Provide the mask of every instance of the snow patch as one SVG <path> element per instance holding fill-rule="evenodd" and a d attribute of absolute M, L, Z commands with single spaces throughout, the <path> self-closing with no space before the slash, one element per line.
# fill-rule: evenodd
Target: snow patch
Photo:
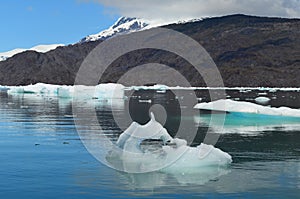
<path fill-rule="evenodd" d="M 96 34 L 90 35 L 84 38 L 80 41 L 80 43 L 85 42 L 100 40 L 104 40 L 114 36 L 119 35 L 126 34 L 138 31 L 140 31 L 146 28 L 149 24 L 147 23 L 143 20 L 138 18 L 132 17 L 120 17 L 113 25 L 106 30 L 104 30 Z"/>
<path fill-rule="evenodd" d="M 10 57 L 11 57 L 22 52 L 28 51 L 30 50 L 43 53 L 47 52 L 56 48 L 60 46 L 64 46 L 64 44 L 53 44 L 49 45 L 40 45 L 33 47 L 29 49 L 18 48 L 10 51 L 0 53 L 0 61 L 3 61 Z"/>

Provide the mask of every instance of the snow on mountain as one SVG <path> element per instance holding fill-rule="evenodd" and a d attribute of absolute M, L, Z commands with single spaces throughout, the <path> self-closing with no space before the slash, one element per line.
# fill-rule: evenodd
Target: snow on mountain
<path fill-rule="evenodd" d="M 104 30 L 97 34 L 90 35 L 84 38 L 79 43 L 91 41 L 95 41 L 100 39 L 104 40 L 111 37 L 118 35 L 131 33 L 132 32 L 140 31 L 146 28 L 146 27 L 150 25 L 141 19 L 133 17 L 121 17 L 110 27 L 106 30 Z"/>
<path fill-rule="evenodd" d="M 40 45 L 33 47 L 29 49 L 25 49 L 19 48 L 9 51 L 0 53 L 0 61 L 3 61 L 10 57 L 14 56 L 16 54 L 26 51 L 30 50 L 43 53 L 47 52 L 56 48 L 60 46 L 64 46 L 64 44 L 52 44 L 50 45 Z"/>
<path fill-rule="evenodd" d="M 96 34 L 90 35 L 80 40 L 79 44 L 80 43 L 99 40 L 100 39 L 104 40 L 114 36 L 119 35 L 126 34 L 143 30 L 163 25 L 169 24 L 170 23 L 160 24 L 156 24 L 147 22 L 139 18 L 133 17 L 120 17 L 111 27 Z M 52 50 L 58 47 L 59 46 L 64 46 L 64 44 L 52 44 L 50 45 L 40 45 L 27 49 L 18 48 L 7 52 L 4 52 L 0 53 L 0 61 L 3 61 L 10 57 L 11 57 L 16 54 L 26 51 L 31 50 L 44 53 L 48 51 Z M 182 23 L 193 22 L 201 20 L 202 19 L 193 19 L 195 20 L 182 21 L 178 21 L 177 24 Z"/>
<path fill-rule="evenodd" d="M 202 18 L 196 18 L 185 20 L 181 20 L 174 23 L 179 24 L 192 23 L 190 22 L 194 23 L 192 22 L 198 22 L 204 20 L 202 19 L 206 19 L 204 17 Z"/>

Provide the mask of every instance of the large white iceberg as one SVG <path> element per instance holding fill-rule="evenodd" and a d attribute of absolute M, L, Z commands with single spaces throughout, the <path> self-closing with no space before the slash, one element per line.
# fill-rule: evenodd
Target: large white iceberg
<path fill-rule="evenodd" d="M 52 96 L 57 95 L 57 91 L 60 86 L 59 85 L 55 85 L 40 83 L 38 83 L 33 85 L 19 86 L 7 86 L 8 91 L 8 94 L 41 94 L 49 96 Z"/>
<path fill-rule="evenodd" d="M 7 87 L 2 86 L 0 90 L 7 90 L 8 94 L 32 94 L 48 96 L 55 96 L 61 98 L 71 98 L 76 97 L 76 99 L 90 99 L 97 98 L 104 99 L 102 98 L 109 99 L 113 98 L 116 99 L 122 99 L 124 96 L 124 86 L 120 84 L 115 84 L 111 83 L 105 84 L 101 84 L 94 86 L 85 86 L 77 85 L 73 86 L 61 85 L 57 85 L 38 83 L 33 85 L 19 86 L 5 86 Z"/>
<path fill-rule="evenodd" d="M 240 101 L 235 101 L 228 99 L 221 99 L 221 100 L 205 103 L 199 103 L 194 106 L 195 109 L 207 110 L 216 111 L 231 112 L 242 113 L 246 113 L 264 115 L 278 116 L 293 117 L 300 117 L 300 109 L 294 109 L 287 107 L 278 107 L 280 108 L 273 107 L 269 107 L 256 104 L 250 102 Z"/>
<path fill-rule="evenodd" d="M 196 147 L 187 146 L 186 140 L 177 138 L 172 138 L 161 124 L 156 121 L 153 114 L 151 112 L 151 119 L 147 124 L 143 125 L 134 122 L 118 138 L 115 149 L 109 152 L 106 158 L 113 168 L 130 173 L 141 173 L 154 171 L 158 170 L 166 172 L 183 172 L 212 166 L 224 166 L 229 164 L 233 161 L 230 155 L 210 145 L 202 144 Z M 155 150 L 144 150 L 140 147 L 142 142 L 150 139 L 161 140 L 163 144 Z"/>
<path fill-rule="evenodd" d="M 271 131 L 278 130 L 293 131 L 299 129 L 300 123 L 300 110 L 284 107 L 278 108 L 263 106 L 248 102 L 237 101 L 227 100 L 219 100 L 214 102 L 204 103 L 200 103 L 195 106 L 196 109 L 212 111 L 213 116 L 204 112 L 194 116 L 194 120 L 196 124 L 201 125 L 209 125 L 210 129 L 218 133 L 224 133 L 253 134 L 261 133 L 265 131 Z"/>

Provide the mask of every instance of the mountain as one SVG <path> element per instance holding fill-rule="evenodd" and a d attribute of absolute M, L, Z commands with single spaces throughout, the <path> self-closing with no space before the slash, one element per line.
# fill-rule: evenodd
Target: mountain
<path fill-rule="evenodd" d="M 79 42 L 86 42 L 100 40 L 104 40 L 114 36 L 131 33 L 132 32 L 140 31 L 146 28 L 149 24 L 142 20 L 134 17 L 120 17 L 113 25 L 106 30 L 99 32 L 101 33 L 90 35 L 80 40 L 82 41 Z"/>
<path fill-rule="evenodd" d="M 213 59 L 218 67 L 223 78 L 225 86 L 232 87 L 238 86 L 261 87 L 299 87 L 300 83 L 300 19 L 271 18 L 241 15 L 231 15 L 222 17 L 208 18 L 194 22 L 171 24 L 163 27 L 176 30 L 185 34 L 197 41 L 206 49 Z M 0 85 L 25 85 L 40 82 L 56 84 L 73 84 L 78 70 L 82 62 L 89 52 L 103 40 L 89 41 L 87 39 L 79 43 L 56 48 L 57 49 L 44 53 L 29 51 L 23 52 L 12 57 L 4 61 L 0 62 Z M 143 49 L 143 50 L 131 52 L 115 60 L 106 72 L 101 82 L 116 82 L 121 75 L 132 68 L 137 65 L 148 63 L 159 63 L 167 65 L 182 73 L 193 86 L 206 86 L 201 76 L 197 74 L 191 65 L 185 60 L 178 56 L 164 51 L 149 49 Z"/>
<path fill-rule="evenodd" d="M 79 43 L 81 43 L 99 40 L 104 40 L 117 35 L 126 34 L 133 32 L 140 31 L 146 28 L 149 24 L 144 21 L 141 19 L 133 17 L 120 17 L 112 26 L 107 29 L 102 31 L 99 33 L 87 36 L 80 40 Z M 47 52 L 56 48 L 59 46 L 64 46 L 64 44 L 54 44 L 50 45 L 40 45 L 27 49 L 18 48 L 7 52 L 4 52 L 0 53 L 0 61 L 4 61 L 8 58 L 25 51 L 29 50 L 43 53 Z"/>
<path fill-rule="evenodd" d="M 40 45 L 33 47 L 29 49 L 24 49 L 20 48 L 5 52 L 0 53 L 0 61 L 3 61 L 10 57 L 15 56 L 13 55 L 18 54 L 25 51 L 29 51 L 29 50 L 43 53 L 47 52 L 56 48 L 59 46 L 63 46 L 63 44 L 52 44 L 50 45 Z"/>

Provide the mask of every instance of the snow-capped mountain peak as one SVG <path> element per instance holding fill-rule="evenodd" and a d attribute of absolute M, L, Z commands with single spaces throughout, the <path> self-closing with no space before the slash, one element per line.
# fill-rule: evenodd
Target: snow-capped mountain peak
<path fill-rule="evenodd" d="M 104 40 L 117 35 L 126 34 L 133 32 L 140 31 L 144 29 L 150 24 L 147 23 L 141 19 L 133 17 L 120 17 L 111 27 L 106 30 L 101 31 L 101 32 L 96 34 L 90 35 L 84 38 L 80 41 L 80 43 L 84 42 L 100 40 Z"/>

